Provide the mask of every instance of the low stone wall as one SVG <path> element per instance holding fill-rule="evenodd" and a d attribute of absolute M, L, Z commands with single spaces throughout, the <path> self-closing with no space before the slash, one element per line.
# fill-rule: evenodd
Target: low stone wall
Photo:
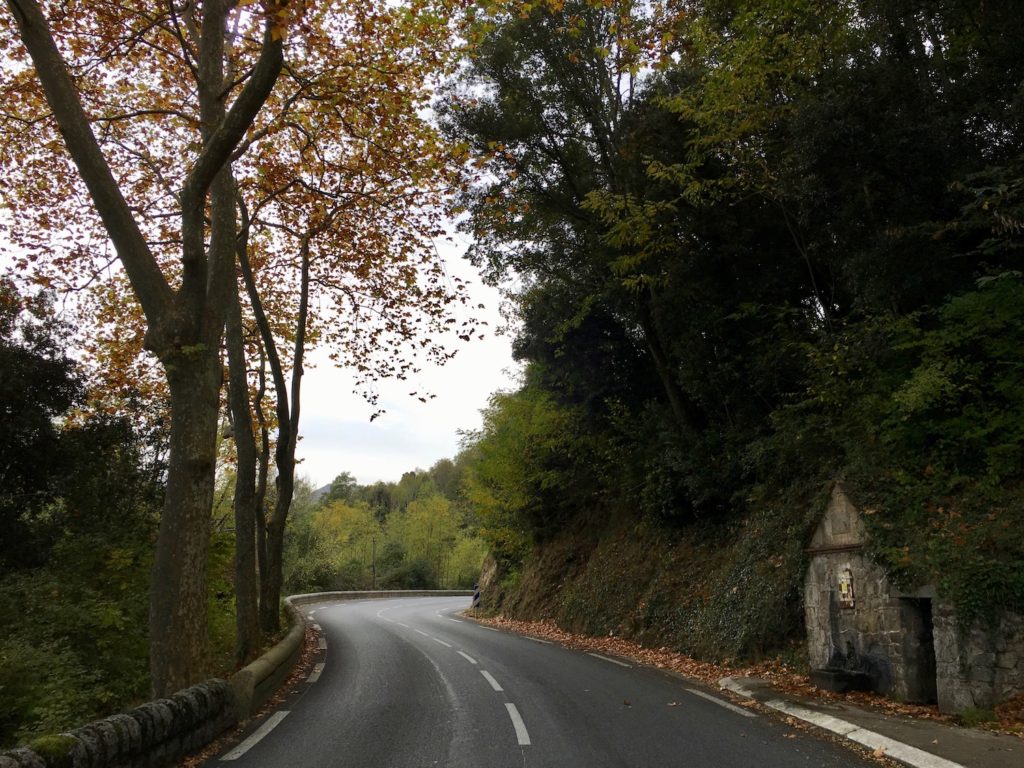
<path fill-rule="evenodd" d="M 215 679 L 190 687 L 167 698 L 148 702 L 126 713 L 111 716 L 58 736 L 40 738 L 27 747 L 0 754 L 0 768 L 147 768 L 167 764 L 213 740 L 217 735 L 237 722 L 234 699 L 227 681 Z"/>
<path fill-rule="evenodd" d="M 294 595 L 288 598 L 289 603 L 294 606 L 318 602 L 367 599 L 376 599 L 410 597 L 439 597 L 470 596 L 474 594 L 473 590 L 376 590 L 372 591 L 337 591 Z"/>
<path fill-rule="evenodd" d="M 286 608 L 291 622 L 291 628 L 285 637 L 272 648 L 231 677 L 229 683 L 237 715 L 239 721 L 247 719 L 262 707 L 276 691 L 292 671 L 301 655 L 306 627 L 304 618 L 294 605 L 292 597 L 285 599 Z"/>
<path fill-rule="evenodd" d="M 473 591 L 397 591 L 334 592 L 294 595 L 285 600 L 292 626 L 283 640 L 227 680 L 214 679 L 191 687 L 166 698 L 148 702 L 126 713 L 112 716 L 60 735 L 40 738 L 25 747 L 0 753 L 0 768 L 157 768 L 171 763 L 209 743 L 225 730 L 252 716 L 276 691 L 292 671 L 301 655 L 306 627 L 304 616 L 296 606 L 315 602 L 400 597 L 441 596 L 471 596 Z"/>

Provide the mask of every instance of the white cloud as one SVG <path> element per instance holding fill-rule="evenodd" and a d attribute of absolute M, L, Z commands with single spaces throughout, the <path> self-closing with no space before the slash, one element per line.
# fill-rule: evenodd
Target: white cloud
<path fill-rule="evenodd" d="M 502 323 L 499 313 L 499 294 L 481 283 L 474 270 L 453 248 L 445 253 L 450 273 L 470 282 L 472 305 L 485 304 L 482 314 L 489 324 L 485 338 L 467 343 L 458 342 L 456 357 L 441 367 L 428 367 L 408 381 L 385 381 L 378 383 L 379 404 L 386 412 L 370 423 L 373 408 L 354 392 L 354 378 L 349 372 L 334 367 L 324 354 L 313 353 L 310 357 L 317 367 L 307 367 L 303 380 L 300 434 L 297 456 L 302 460 L 297 473 L 308 477 L 318 487 L 328 483 L 341 472 L 348 471 L 362 484 L 398 480 L 404 472 L 417 468 L 426 469 L 440 458 L 451 457 L 458 451 L 458 431 L 480 427 L 480 412 L 494 391 L 516 387 L 517 365 L 511 358 L 511 336 L 495 336 L 495 331 Z M 409 392 L 432 393 L 435 397 L 423 404 Z"/>

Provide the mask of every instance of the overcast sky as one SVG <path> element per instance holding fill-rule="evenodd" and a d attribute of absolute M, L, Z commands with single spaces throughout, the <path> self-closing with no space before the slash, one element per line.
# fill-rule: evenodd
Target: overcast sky
<path fill-rule="evenodd" d="M 459 449 L 458 431 L 480 427 L 480 409 L 485 407 L 492 392 L 515 387 L 518 367 L 511 357 L 511 337 L 494 334 L 501 323 L 498 292 L 482 284 L 474 268 L 461 257 L 464 246 L 443 248 L 449 272 L 470 282 L 471 305 L 482 303 L 487 309 L 479 314 L 489 322 L 485 339 L 465 344 L 457 342 L 455 358 L 442 367 L 426 367 L 413 381 L 382 381 L 377 388 L 380 395 L 379 405 L 387 412 L 370 422 L 374 410 L 354 389 L 353 377 L 345 370 L 336 368 L 322 355 L 311 355 L 317 366 L 306 370 L 303 380 L 300 434 L 297 456 L 302 461 L 296 472 L 321 488 L 343 471 L 350 472 L 360 484 L 370 484 L 378 480 L 397 481 L 405 471 L 428 468 L 439 459 L 453 457 Z M 429 391 L 437 397 L 424 404 L 407 393 Z"/>

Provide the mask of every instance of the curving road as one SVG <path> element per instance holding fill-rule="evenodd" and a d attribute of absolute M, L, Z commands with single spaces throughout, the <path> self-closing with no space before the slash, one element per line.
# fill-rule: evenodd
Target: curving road
<path fill-rule="evenodd" d="M 756 768 L 806 766 L 843 768 L 875 765 L 851 751 L 734 705 L 719 693 L 657 670 L 635 666 L 624 660 L 585 653 L 492 629 L 459 617 L 470 601 L 467 597 L 372 600 L 304 606 L 322 629 L 321 665 L 281 707 L 256 724 L 244 740 L 205 764 L 210 768 L 425 768 L 436 765 L 457 768 L 544 767 L 629 768 Z"/>

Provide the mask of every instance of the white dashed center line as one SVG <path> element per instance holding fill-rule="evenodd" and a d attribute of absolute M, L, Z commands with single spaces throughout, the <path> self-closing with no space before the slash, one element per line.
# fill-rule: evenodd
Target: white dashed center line
<path fill-rule="evenodd" d="M 497 681 L 489 672 L 485 670 L 481 670 L 481 674 L 488 682 L 494 690 L 500 692 L 504 690 Z"/>
<path fill-rule="evenodd" d="M 416 632 L 424 636 L 430 637 L 429 636 L 429 634 L 419 629 L 415 629 Z"/>
<path fill-rule="evenodd" d="M 505 705 L 513 724 L 516 733 L 518 744 L 524 746 L 531 744 L 530 738 L 524 722 L 515 705 L 511 703 L 506 703 Z"/>
<path fill-rule="evenodd" d="M 474 665 L 478 663 L 474 658 L 462 651 L 458 651 L 458 654 L 464 658 L 470 663 Z"/>
<path fill-rule="evenodd" d="M 439 643 L 439 644 L 448 648 L 452 648 L 452 645 L 444 641 L 437 638 L 432 638 L 435 642 Z"/>

